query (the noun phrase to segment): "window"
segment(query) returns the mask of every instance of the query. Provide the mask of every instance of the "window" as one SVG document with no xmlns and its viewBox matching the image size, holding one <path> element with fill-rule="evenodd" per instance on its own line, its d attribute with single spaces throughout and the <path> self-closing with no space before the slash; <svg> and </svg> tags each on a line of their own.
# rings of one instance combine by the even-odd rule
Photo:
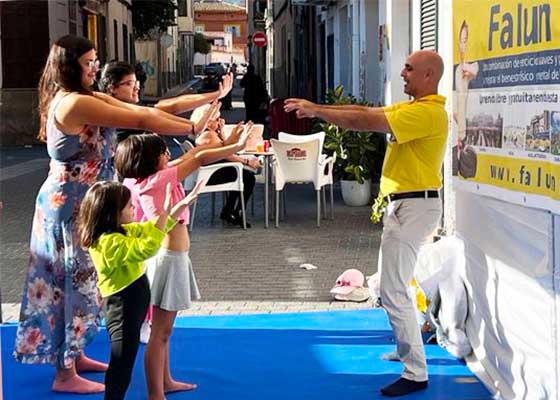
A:
<svg viewBox="0 0 560 400">
<path fill-rule="evenodd" d="M 115 18 L 113 22 L 114 43 L 114 59 L 117 59 L 117 61 L 119 57 L 118 48 L 118 22 Z"/>
<path fill-rule="evenodd" d="M 188 16 L 188 4 L 187 0 L 178 0 L 178 16 Z"/>
<path fill-rule="evenodd" d="M 420 49 L 424 49 L 437 50 L 437 30 L 438 8 L 438 0 L 421 0 L 420 7 Z"/>
<path fill-rule="evenodd" d="M 202 33 L 200 34 L 204 33 L 205 29 L 204 25 L 196 25 L 195 28 L 195 33 Z"/>
<path fill-rule="evenodd" d="M 239 37 L 240 35 L 240 26 L 238 25 L 224 25 L 224 32 L 229 33 L 231 33 L 233 38 Z"/>
</svg>

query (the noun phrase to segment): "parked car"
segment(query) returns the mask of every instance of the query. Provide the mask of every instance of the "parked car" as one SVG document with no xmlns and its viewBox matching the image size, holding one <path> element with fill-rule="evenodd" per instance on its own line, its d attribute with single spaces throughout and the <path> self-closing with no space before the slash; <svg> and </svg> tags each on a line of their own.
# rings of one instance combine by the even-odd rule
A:
<svg viewBox="0 0 560 400">
<path fill-rule="evenodd" d="M 215 63 L 210 63 L 205 66 L 204 70 L 204 74 L 208 76 L 221 76 L 225 74 L 226 73 L 226 69 L 222 63 L 218 62 L 213 62 Z"/>
</svg>

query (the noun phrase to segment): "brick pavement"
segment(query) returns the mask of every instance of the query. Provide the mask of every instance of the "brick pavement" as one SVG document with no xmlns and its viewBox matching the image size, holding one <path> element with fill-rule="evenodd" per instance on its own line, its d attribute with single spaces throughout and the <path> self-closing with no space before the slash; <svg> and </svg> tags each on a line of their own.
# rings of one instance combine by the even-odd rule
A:
<svg viewBox="0 0 560 400">
<path fill-rule="evenodd" d="M 339 187 L 335 186 L 335 220 L 323 220 L 319 229 L 315 225 L 315 194 L 311 185 L 292 185 L 287 188 L 287 216 L 276 229 L 272 221 L 269 229 L 264 229 L 263 186 L 257 184 L 255 191 L 255 215 L 251 215 L 249 204 L 248 217 L 254 227 L 246 230 L 223 225 L 220 220 L 210 221 L 210 195 L 202 195 L 198 205 L 195 228 L 191 235 L 191 257 L 203 298 L 184 314 L 224 314 L 292 312 L 372 307 L 369 303 L 349 303 L 332 301 L 329 291 L 338 275 L 347 268 L 358 268 L 368 276 L 376 271 L 377 260 L 381 229 L 369 223 L 369 207 L 349 207 L 344 205 L 340 197 Z M 4 148 L 0 148 L 0 198 L 4 203 L 4 208 L 0 213 L 0 285 L 4 321 L 17 319 L 23 282 L 27 268 L 28 246 L 35 195 L 47 173 L 46 152 L 44 148 Z M 227 121 L 233 123 L 244 117 L 243 103 L 234 100 L 234 110 L 222 112 Z M 306 270 L 299 267 L 303 262 L 318 266 L 317 270 Z M 219 195 L 215 215 L 219 215 L 220 196 Z M 21 165 L 20 174 L 13 165 Z M 233 95 L 239 100 L 239 89 Z"/>
</svg>

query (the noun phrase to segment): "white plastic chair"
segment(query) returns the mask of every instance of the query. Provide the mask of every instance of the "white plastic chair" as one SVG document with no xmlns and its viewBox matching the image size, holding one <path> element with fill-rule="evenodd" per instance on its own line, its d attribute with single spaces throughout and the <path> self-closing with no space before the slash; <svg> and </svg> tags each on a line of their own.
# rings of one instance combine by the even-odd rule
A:
<svg viewBox="0 0 560 400">
<path fill-rule="evenodd" d="M 284 132 L 279 132 L 278 137 L 280 141 L 299 143 L 315 139 L 319 139 L 320 143 L 320 161 L 323 162 L 329 157 L 327 154 L 322 154 L 325 137 L 325 131 L 320 131 L 312 134 L 302 135 L 297 135 Z M 334 212 L 333 175 L 334 163 L 336 159 L 336 152 L 326 166 L 327 170 L 325 171 L 326 179 L 328 180 L 327 184 L 330 184 L 331 215 L 331 219 L 334 219 Z M 324 215 L 325 219 L 327 215 L 326 202 L 326 197 L 325 188 L 323 185 L 321 189 L 322 193 Z"/>
<path fill-rule="evenodd" d="M 312 134 L 302 135 L 297 135 L 284 132 L 278 132 L 278 140 L 288 142 L 304 142 L 318 138 L 320 141 L 320 153 L 322 153 L 323 146 L 325 138 L 325 131 L 321 131 Z"/>
<path fill-rule="evenodd" d="M 320 227 L 321 211 L 321 200 L 320 191 L 323 186 L 330 183 L 332 186 L 332 169 L 329 174 L 325 174 L 325 167 L 332 165 L 333 157 L 328 157 L 321 161 L 321 157 L 320 138 L 316 138 L 311 140 L 303 142 L 289 142 L 271 139 L 272 148 L 275 158 L 275 179 L 276 201 L 276 227 L 278 227 L 279 219 L 279 209 L 278 205 L 280 198 L 280 193 L 284 188 L 285 184 L 290 183 L 313 183 L 317 197 L 317 226 Z M 331 209 L 334 204 L 331 201 Z"/>
<path fill-rule="evenodd" d="M 189 175 L 183 182 L 183 186 L 186 192 L 193 189 L 197 182 L 202 181 L 203 185 L 198 194 L 207 193 L 212 193 L 212 220 L 214 219 L 215 213 L 215 193 L 226 191 L 239 191 L 241 200 L 243 225 L 243 228 L 246 229 L 246 220 L 244 199 L 243 192 L 244 188 L 242 171 L 243 167 L 241 163 L 235 162 L 225 162 L 201 167 L 196 171 Z M 225 167 L 232 167 L 236 169 L 237 177 L 235 181 L 222 184 L 207 185 L 207 183 L 213 173 Z M 184 153 L 195 147 L 188 139 L 182 143 L 175 139 L 173 140 L 180 146 Z M 197 199 L 193 205 L 189 226 L 189 231 L 193 231 L 194 221 L 196 213 Z"/>
<path fill-rule="evenodd" d="M 236 191 L 240 192 L 243 228 L 246 230 L 246 215 L 243 191 L 244 191 L 243 174 L 243 165 L 238 162 L 225 162 L 212 165 L 199 167 L 197 182 L 203 181 L 202 189 L 201 187 L 199 194 L 206 193 L 212 193 L 212 219 L 214 218 L 215 198 L 213 193 L 228 191 Z M 236 169 L 237 177 L 234 181 L 220 184 L 206 185 L 213 173 L 225 167 L 232 167 Z M 194 225 L 195 214 L 198 198 L 194 203 L 189 227 L 191 231 Z"/>
</svg>

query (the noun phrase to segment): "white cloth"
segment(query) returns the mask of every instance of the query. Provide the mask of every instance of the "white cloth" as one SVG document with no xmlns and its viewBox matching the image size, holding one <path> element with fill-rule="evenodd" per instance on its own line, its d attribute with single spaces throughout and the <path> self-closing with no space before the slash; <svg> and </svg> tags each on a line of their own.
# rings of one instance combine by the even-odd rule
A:
<svg viewBox="0 0 560 400">
<path fill-rule="evenodd" d="M 457 358 L 464 358 L 473 351 L 466 335 L 465 322 L 468 315 L 468 305 L 467 294 L 464 282 L 464 270 L 465 266 L 464 245 L 461 239 L 455 236 L 448 236 L 435 243 L 423 246 L 419 254 L 415 270 L 415 276 L 416 280 L 430 301 L 428 312 L 428 318 L 436 330 L 438 344 Z"/>
<path fill-rule="evenodd" d="M 440 199 L 427 198 L 413 198 L 394 201 L 389 203 L 383 218 L 384 225 L 381 243 L 380 262 L 379 266 L 381 271 L 380 288 L 382 303 L 387 313 L 396 338 L 397 346 L 397 351 L 404 365 L 403 378 L 415 381 L 427 381 L 427 370 L 422 338 L 417 322 L 416 313 L 413 301 L 408 290 L 410 283 L 414 276 L 414 270 L 419 250 L 436 228 L 440 219 L 442 208 Z"/>
</svg>

